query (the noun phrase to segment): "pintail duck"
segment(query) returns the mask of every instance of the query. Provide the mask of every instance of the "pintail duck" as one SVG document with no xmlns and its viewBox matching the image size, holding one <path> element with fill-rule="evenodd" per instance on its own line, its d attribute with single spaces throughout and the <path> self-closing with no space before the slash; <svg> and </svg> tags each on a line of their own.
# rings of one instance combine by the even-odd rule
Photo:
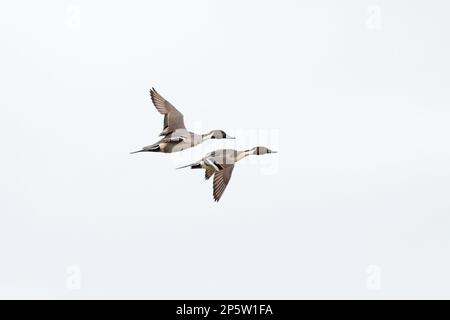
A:
<svg viewBox="0 0 450 320">
<path fill-rule="evenodd" d="M 154 144 L 144 147 L 140 150 L 130 153 L 147 152 L 156 152 L 171 153 L 181 151 L 197 145 L 208 139 L 235 139 L 221 130 L 213 130 L 206 134 L 198 135 L 187 130 L 184 123 L 183 114 L 178 111 L 170 102 L 165 99 L 153 88 L 150 91 L 151 99 L 158 112 L 164 115 L 163 130 L 159 135 L 164 137 Z"/>
<path fill-rule="evenodd" d="M 219 201 L 231 177 L 234 168 L 234 164 L 248 155 L 260 155 L 272 153 L 277 153 L 265 147 L 259 146 L 249 150 L 239 151 L 231 149 L 220 149 L 207 154 L 204 158 L 194 163 L 177 168 L 177 169 L 189 167 L 192 169 L 205 169 L 205 179 L 207 180 L 214 175 L 213 186 L 213 197 L 216 202 Z"/>
</svg>

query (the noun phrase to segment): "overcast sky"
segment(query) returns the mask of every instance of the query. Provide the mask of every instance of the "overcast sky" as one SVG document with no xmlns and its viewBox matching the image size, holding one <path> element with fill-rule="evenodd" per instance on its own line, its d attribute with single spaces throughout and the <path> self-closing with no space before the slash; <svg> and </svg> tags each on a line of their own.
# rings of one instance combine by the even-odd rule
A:
<svg viewBox="0 0 450 320">
<path fill-rule="evenodd" d="M 450 106 L 450 26 L 448 1 L 335 1 L 331 0 L 313 1 L 10 1 L 0 1 L 0 164 L 0 297 L 26 298 L 450 298 Z M 177 154 L 129 153 L 155 141 L 162 128 L 162 116 L 152 107 L 147 90 L 153 86 L 185 115 L 186 126 L 199 134 L 218 128 L 238 137 L 235 141 L 211 140 L 191 150 Z M 206 152 L 225 147 L 246 149 L 260 144 L 280 152 L 236 164 L 233 176 L 219 204 L 212 200 L 212 181 L 204 181 L 202 171 L 173 169 L 202 157 Z"/>
</svg>

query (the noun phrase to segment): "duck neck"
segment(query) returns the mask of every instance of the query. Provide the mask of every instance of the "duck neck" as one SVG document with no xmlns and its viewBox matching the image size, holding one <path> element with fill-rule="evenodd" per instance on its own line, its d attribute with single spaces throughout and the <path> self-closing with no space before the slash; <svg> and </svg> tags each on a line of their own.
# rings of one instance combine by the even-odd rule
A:
<svg viewBox="0 0 450 320">
<path fill-rule="evenodd" d="M 237 157 L 239 161 L 240 160 L 250 155 L 254 155 L 254 151 L 252 150 L 243 150 L 245 151 L 241 151 L 238 155 Z"/>
<path fill-rule="evenodd" d="M 205 133 L 207 134 L 202 134 L 201 137 L 202 142 L 208 140 L 212 138 L 212 134 L 210 133 Z"/>
</svg>

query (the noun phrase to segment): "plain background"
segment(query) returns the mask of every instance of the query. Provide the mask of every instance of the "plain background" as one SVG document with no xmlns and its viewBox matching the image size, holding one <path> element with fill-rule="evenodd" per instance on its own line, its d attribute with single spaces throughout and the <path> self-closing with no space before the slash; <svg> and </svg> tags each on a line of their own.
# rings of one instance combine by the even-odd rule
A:
<svg viewBox="0 0 450 320">
<path fill-rule="evenodd" d="M 450 26 L 448 1 L 324 1 L 1 1 L 0 5 L 0 298 L 450 298 L 450 124 Z M 187 126 L 198 133 L 220 128 L 239 137 L 236 141 L 211 140 L 183 154 L 128 154 L 155 141 L 162 128 L 162 118 L 150 103 L 148 89 L 153 86 L 184 113 Z M 173 168 L 197 159 L 207 152 L 226 146 L 245 149 L 261 143 L 280 153 L 237 165 L 230 183 L 219 204 L 212 200 L 212 186 L 199 171 L 178 171 Z"/>
</svg>

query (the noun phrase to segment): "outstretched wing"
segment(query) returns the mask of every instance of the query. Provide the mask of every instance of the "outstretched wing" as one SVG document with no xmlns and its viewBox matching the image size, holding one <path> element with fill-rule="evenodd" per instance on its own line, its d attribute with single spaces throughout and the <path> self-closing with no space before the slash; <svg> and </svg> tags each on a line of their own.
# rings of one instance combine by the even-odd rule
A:
<svg viewBox="0 0 450 320">
<path fill-rule="evenodd" d="M 178 129 L 185 129 L 184 119 L 183 118 L 183 114 L 178 111 L 172 104 L 165 99 L 153 88 L 150 91 L 151 99 L 158 112 L 164 115 L 164 119 L 163 130 L 160 135 L 166 135 L 171 133 Z"/>
<path fill-rule="evenodd" d="M 213 195 L 215 202 L 219 201 L 231 177 L 233 169 L 234 169 L 234 165 L 229 165 L 224 168 L 224 169 L 219 171 L 214 174 L 213 189 Z"/>
</svg>

